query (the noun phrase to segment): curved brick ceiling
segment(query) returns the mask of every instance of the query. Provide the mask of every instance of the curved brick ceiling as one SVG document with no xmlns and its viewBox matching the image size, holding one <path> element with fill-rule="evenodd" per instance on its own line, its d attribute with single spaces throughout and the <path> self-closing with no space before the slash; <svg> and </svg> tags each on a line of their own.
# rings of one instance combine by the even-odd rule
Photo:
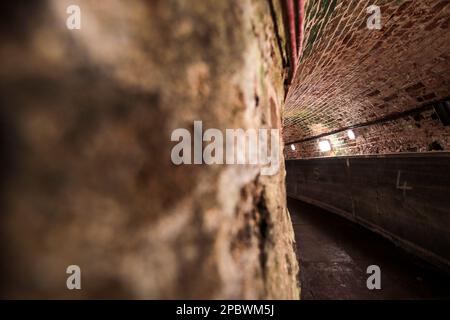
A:
<svg viewBox="0 0 450 320">
<path fill-rule="evenodd" d="M 416 108 L 424 104 L 450 96 L 450 1 L 444 0 L 380 1 L 320 0 L 310 0 L 306 2 L 305 25 L 305 32 L 302 55 L 287 97 L 284 118 L 284 139 L 286 143 L 302 140 L 348 127 L 383 118 L 392 114 Z M 382 30 L 368 30 L 366 25 L 369 15 L 365 10 L 372 4 L 380 6 L 382 15 Z"/>
</svg>

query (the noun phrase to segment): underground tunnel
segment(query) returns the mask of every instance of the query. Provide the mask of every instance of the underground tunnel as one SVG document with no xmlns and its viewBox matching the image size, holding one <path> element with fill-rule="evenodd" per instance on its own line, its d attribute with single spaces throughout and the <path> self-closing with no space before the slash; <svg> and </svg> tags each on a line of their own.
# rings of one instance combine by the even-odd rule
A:
<svg viewBox="0 0 450 320">
<path fill-rule="evenodd" d="M 342 0 L 135 0 L 131 1 L 47 0 L 38 2 L 20 1 L 1 2 L 0 11 L 6 15 L 0 22 L 0 146 L 1 150 L 0 237 L 0 299 L 270 300 L 450 299 L 450 2 L 445 0 L 360 1 Z"/>
</svg>

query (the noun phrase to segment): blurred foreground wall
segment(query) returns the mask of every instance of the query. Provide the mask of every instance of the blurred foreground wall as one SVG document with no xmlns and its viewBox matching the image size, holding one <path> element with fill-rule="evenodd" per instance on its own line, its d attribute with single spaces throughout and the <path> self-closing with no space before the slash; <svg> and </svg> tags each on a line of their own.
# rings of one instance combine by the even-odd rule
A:
<svg viewBox="0 0 450 320">
<path fill-rule="evenodd" d="M 202 120 L 204 128 L 280 128 L 284 96 L 285 55 L 278 41 L 275 21 L 281 19 L 277 1 L 248 0 L 98 1 L 8 1 L 0 5 L 4 18 L 0 23 L 0 143 L 1 148 L 0 289 L 2 298 L 277 298 L 299 298 L 298 271 L 292 226 L 285 202 L 284 167 L 273 177 L 263 177 L 251 166 L 174 166 L 169 158 L 175 143 L 169 141 L 172 131 L 178 128 L 193 130 L 193 120 Z M 71 3 L 81 7 L 82 30 L 68 30 L 66 8 Z M 80 265 L 82 290 L 67 290 L 68 265 Z"/>
</svg>

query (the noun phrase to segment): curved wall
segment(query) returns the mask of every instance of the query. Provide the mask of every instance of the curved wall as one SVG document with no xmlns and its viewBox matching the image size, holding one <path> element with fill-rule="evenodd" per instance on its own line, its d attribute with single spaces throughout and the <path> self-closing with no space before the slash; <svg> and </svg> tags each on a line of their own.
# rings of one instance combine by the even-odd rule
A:
<svg viewBox="0 0 450 320">
<path fill-rule="evenodd" d="M 449 271 L 450 265 L 450 153 L 433 153 L 429 154 L 398 154 L 379 156 L 339 157 L 292 160 L 286 161 L 287 179 L 287 196 L 316 205 L 343 216 L 368 228 L 388 238 L 404 248 L 434 264 Z"/>
</svg>

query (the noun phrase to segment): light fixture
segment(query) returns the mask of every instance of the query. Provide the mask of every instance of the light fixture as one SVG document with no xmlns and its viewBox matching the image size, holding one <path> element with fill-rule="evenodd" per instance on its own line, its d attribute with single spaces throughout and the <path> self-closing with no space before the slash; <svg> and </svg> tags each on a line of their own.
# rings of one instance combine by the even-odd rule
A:
<svg viewBox="0 0 450 320">
<path fill-rule="evenodd" d="M 295 151 L 296 149 L 295 145 L 293 144 L 291 144 L 291 147 L 292 151 Z"/>
<path fill-rule="evenodd" d="M 348 138 L 351 140 L 355 140 L 356 138 L 354 131 L 350 129 L 350 130 L 347 131 Z"/>
<path fill-rule="evenodd" d="M 330 140 L 324 140 L 319 142 L 319 148 L 321 152 L 326 152 L 331 151 L 331 145 L 329 141 Z"/>
</svg>

